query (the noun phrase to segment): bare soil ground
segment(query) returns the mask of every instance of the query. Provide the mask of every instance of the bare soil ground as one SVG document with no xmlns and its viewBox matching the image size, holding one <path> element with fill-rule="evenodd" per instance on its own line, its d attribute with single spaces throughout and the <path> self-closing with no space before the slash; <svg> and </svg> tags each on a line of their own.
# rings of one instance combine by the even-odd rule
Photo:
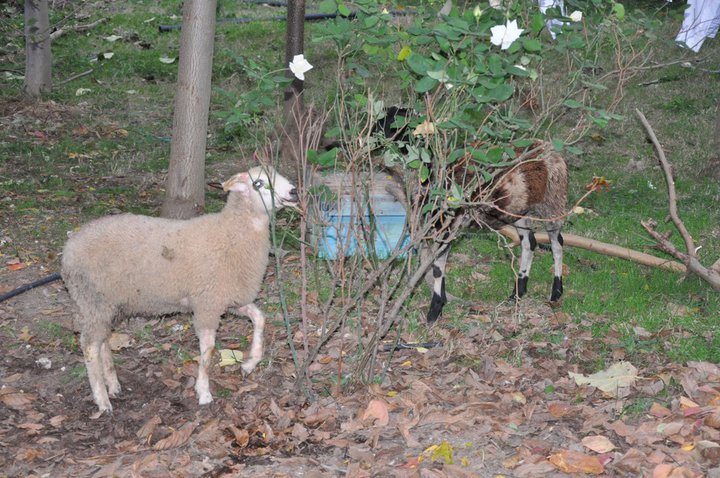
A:
<svg viewBox="0 0 720 478">
<path fill-rule="evenodd" d="M 605 476 L 717 476 L 720 459 L 720 368 L 703 362 L 679 366 L 648 357 L 629 386 L 606 393 L 591 385 L 579 385 L 568 375 L 600 359 L 599 350 L 609 347 L 615 360 L 624 358 L 624 349 L 610 334 L 601 344 L 579 328 L 570 316 L 529 299 L 519 307 L 484 311 L 478 304 L 469 307 L 465 332 L 434 326 L 429 335 L 443 346 L 422 351 L 381 352 L 378 367 L 390 366 L 384 382 L 351 393 L 339 394 L 331 382 L 352 354 L 341 337 L 334 340 L 315 368 L 316 386 L 310 401 L 295 389 L 295 372 L 282 322 L 268 320 L 266 359 L 250 376 L 243 377 L 238 366 L 215 367 L 210 381 L 216 401 L 200 408 L 194 395 L 196 340 L 187 315 L 150 319 L 133 318 L 117 325 L 115 358 L 123 392 L 110 416 L 94 417 L 95 409 L 72 325 L 73 307 L 60 281 L 0 303 L 0 445 L 0 468 L 2 476 L 151 477 L 178 476 L 307 476 L 548 477 L 596 475 Z M 226 316 L 217 337 L 223 347 L 244 348 L 251 329 L 249 320 Z M 0 274 L 0 291 L 34 279 L 45 273 L 34 266 Z M 268 272 L 266 294 L 273 294 L 274 273 Z M 653 403 L 640 414 L 632 412 L 634 404 Z M 272 299 L 266 295 L 258 300 L 261 305 Z"/>
</svg>

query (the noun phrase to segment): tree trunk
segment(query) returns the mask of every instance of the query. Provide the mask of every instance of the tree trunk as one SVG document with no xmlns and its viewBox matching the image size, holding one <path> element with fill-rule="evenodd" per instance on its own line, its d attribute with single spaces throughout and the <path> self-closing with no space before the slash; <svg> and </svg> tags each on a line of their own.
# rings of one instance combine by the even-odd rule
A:
<svg viewBox="0 0 720 478">
<path fill-rule="evenodd" d="M 185 0 L 181 33 L 179 67 L 176 91 L 170 158 L 165 199 L 161 211 L 163 217 L 186 219 L 204 212 L 204 176 L 205 156 L 211 88 L 212 66 L 216 13 L 216 0 Z"/>
<path fill-rule="evenodd" d="M 50 91 L 52 86 L 51 73 L 52 64 L 48 6 L 48 0 L 25 0 L 24 11 L 26 51 L 24 90 L 30 97 L 40 98 L 42 94 Z"/>
<path fill-rule="evenodd" d="M 299 124 L 304 111 L 303 98 L 303 81 L 296 79 L 288 69 L 288 75 L 293 76 L 293 83 L 284 93 L 284 133 L 282 137 L 282 152 L 285 164 L 290 165 L 298 164 L 297 158 L 300 153 L 298 149 L 300 142 Z M 290 63 L 295 55 L 303 54 L 304 44 L 305 0 L 290 0 L 288 4 L 287 21 L 285 67 Z"/>
</svg>

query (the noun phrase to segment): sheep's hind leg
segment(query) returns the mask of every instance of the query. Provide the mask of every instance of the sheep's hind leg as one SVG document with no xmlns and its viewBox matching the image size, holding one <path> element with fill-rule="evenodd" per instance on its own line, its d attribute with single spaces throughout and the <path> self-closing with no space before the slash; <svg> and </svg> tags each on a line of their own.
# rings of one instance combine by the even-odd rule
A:
<svg viewBox="0 0 720 478">
<path fill-rule="evenodd" d="M 80 340 L 88 376 L 94 400 L 101 412 L 112 413 L 112 407 L 108 395 L 103 374 L 102 353 L 102 344 L 105 338 L 101 338 L 96 334 L 91 334 L 84 330 L 81 334 Z"/>
<path fill-rule="evenodd" d="M 249 317 L 253 324 L 253 335 L 249 359 L 244 362 L 241 367 L 247 373 L 251 373 L 262 358 L 263 350 L 263 334 L 265 321 L 264 316 L 258 307 L 253 304 L 248 304 L 237 309 L 238 313 Z"/>
<path fill-rule="evenodd" d="M 553 222 L 551 223 L 547 223 L 546 228 L 550 240 L 554 263 L 554 276 L 550 300 L 551 303 L 558 302 L 563 294 L 562 271 L 563 273 L 563 238 L 561 234 L 562 222 Z"/>
<path fill-rule="evenodd" d="M 534 251 L 537 245 L 536 239 L 532 230 L 530 220 L 526 218 L 522 218 L 514 223 L 517 232 L 520 239 L 521 249 L 520 266 L 512 294 L 510 300 L 517 300 L 526 294 L 530 271 L 532 264 Z"/>
<path fill-rule="evenodd" d="M 109 345 L 108 340 L 104 340 L 101 345 L 100 350 L 100 354 L 102 363 L 104 382 L 107 387 L 108 393 L 111 398 L 116 398 L 121 393 L 121 387 L 119 382 L 117 376 L 113 361 L 111 349 Z"/>
</svg>

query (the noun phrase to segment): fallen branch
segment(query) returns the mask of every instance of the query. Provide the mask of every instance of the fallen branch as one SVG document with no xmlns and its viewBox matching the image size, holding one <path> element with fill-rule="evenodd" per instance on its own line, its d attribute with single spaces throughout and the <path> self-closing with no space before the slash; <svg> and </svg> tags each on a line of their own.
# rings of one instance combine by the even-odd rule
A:
<svg viewBox="0 0 720 478">
<path fill-rule="evenodd" d="M 687 252 L 681 252 L 673 243 L 668 240 L 669 234 L 663 235 L 656 231 L 656 221 L 641 221 L 642 225 L 646 230 L 656 241 L 659 248 L 684 263 L 688 272 L 692 272 L 710 284 L 713 289 L 720 291 L 720 274 L 717 270 L 718 261 L 708 269 L 700 263 L 697 257 L 697 249 L 693 239 L 678 214 L 676 190 L 671 167 L 665 156 L 664 152 L 651 126 L 641 111 L 636 109 L 637 114 L 656 150 L 658 158 L 665 176 L 668 189 L 668 201 L 670 218 L 683 239 Z"/>
<path fill-rule="evenodd" d="M 71 31 L 74 32 L 81 32 L 89 30 L 97 26 L 107 20 L 104 18 L 98 20 L 87 24 L 77 24 L 73 26 L 63 27 L 56 30 L 50 34 L 50 38 L 53 42 L 55 40 L 64 34 Z"/>
<path fill-rule="evenodd" d="M 610 244 L 576 235 L 563 232 L 564 245 L 588 250 L 609 256 L 616 257 L 628 260 L 644 265 L 655 267 L 674 272 L 686 273 L 687 269 L 683 264 L 612 244 Z M 507 237 L 517 246 L 520 242 L 519 238 L 514 228 L 507 226 L 498 231 L 506 237 Z M 538 243 L 547 244 L 551 243 L 547 233 L 536 233 L 535 237 Z"/>
</svg>

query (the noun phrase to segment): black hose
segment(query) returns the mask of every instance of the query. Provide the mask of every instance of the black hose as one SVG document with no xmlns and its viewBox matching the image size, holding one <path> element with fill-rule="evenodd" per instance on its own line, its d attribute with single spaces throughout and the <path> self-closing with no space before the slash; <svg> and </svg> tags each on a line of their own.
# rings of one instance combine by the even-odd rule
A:
<svg viewBox="0 0 720 478">
<path fill-rule="evenodd" d="M 239 18 L 222 18 L 217 20 L 218 24 L 226 23 L 239 24 L 244 24 L 256 21 L 283 21 L 288 18 L 285 16 L 272 16 L 274 17 L 252 18 L 247 17 Z M 305 15 L 305 21 L 315 21 L 336 18 L 339 13 L 309 13 Z M 179 24 L 175 25 L 159 25 L 159 32 L 167 32 L 173 30 L 180 29 L 182 25 Z M 346 18 L 355 18 L 355 12 L 351 12 Z"/>
<path fill-rule="evenodd" d="M 46 284 L 52 282 L 63 279 L 60 274 L 53 274 L 28 284 L 22 286 L 8 292 L 4 294 L 0 295 L 0 302 L 4 301 L 32 289 Z"/>
</svg>

